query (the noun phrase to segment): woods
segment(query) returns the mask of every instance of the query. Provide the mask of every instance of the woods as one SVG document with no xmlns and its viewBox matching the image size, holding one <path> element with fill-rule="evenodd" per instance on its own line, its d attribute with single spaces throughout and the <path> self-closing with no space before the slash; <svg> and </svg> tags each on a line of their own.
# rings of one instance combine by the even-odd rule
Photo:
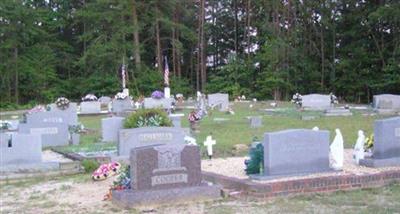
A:
<svg viewBox="0 0 400 214">
<path fill-rule="evenodd" d="M 99 95 L 113 95 L 120 90 L 119 70 L 124 61 L 128 71 L 128 86 L 133 96 L 148 95 L 153 91 L 163 87 L 162 74 L 165 56 L 167 57 L 171 75 L 171 93 L 193 94 L 197 89 L 206 92 L 227 92 L 232 96 L 243 95 L 264 99 L 288 100 L 293 93 L 334 92 L 342 101 L 370 103 L 373 93 L 400 93 L 400 2 L 396 0 L 320 0 L 314 1 L 288 0 L 4 0 L 0 2 L 0 70 L 1 74 L 0 95 L 1 105 L 49 102 L 60 96 L 78 99 L 88 93 Z"/>
</svg>

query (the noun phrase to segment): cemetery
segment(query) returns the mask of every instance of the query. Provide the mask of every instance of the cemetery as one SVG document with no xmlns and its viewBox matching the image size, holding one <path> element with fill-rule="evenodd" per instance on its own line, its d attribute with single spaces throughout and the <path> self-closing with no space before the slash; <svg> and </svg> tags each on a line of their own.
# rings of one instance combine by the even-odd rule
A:
<svg viewBox="0 0 400 214">
<path fill-rule="evenodd" d="M 327 1 L 316 3 L 300 1 L 221 0 L 175 1 L 69 1 L 0 1 L 1 45 L 0 80 L 0 213 L 398 213 L 400 209 L 400 72 L 400 39 L 399 35 L 400 1 Z"/>
</svg>

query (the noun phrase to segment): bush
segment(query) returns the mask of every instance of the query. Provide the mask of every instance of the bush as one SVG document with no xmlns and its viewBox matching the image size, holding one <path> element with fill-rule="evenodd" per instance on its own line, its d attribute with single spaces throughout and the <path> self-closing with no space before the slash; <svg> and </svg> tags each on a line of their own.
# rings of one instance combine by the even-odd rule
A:
<svg viewBox="0 0 400 214">
<path fill-rule="evenodd" d="M 264 155 L 263 146 L 260 142 L 255 148 L 251 148 L 249 152 L 250 160 L 249 160 L 245 162 L 246 168 L 245 170 L 247 175 L 255 174 L 259 174 L 260 172 L 260 170 L 263 166 L 263 157 Z"/>
<path fill-rule="evenodd" d="M 135 128 L 152 126 L 163 127 L 170 127 L 172 126 L 172 122 L 164 111 L 160 109 L 141 109 L 134 113 L 133 113 L 125 119 L 124 128 Z"/>
<path fill-rule="evenodd" d="M 92 173 L 96 170 L 97 170 L 100 165 L 97 161 L 89 159 L 86 159 L 81 162 L 81 163 L 86 173 Z"/>
</svg>

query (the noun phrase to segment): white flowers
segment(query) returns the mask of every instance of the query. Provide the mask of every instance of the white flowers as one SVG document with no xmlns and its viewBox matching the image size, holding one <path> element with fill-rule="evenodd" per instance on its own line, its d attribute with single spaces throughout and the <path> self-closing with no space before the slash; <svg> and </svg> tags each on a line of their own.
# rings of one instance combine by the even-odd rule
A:
<svg viewBox="0 0 400 214">
<path fill-rule="evenodd" d="M 87 94 L 86 96 L 82 98 L 82 101 L 96 101 L 99 99 L 93 94 Z"/>
<path fill-rule="evenodd" d="M 65 97 L 61 97 L 59 98 L 55 101 L 56 106 L 60 109 L 63 110 L 64 110 L 68 108 L 69 106 L 70 101 L 66 98 Z"/>
<path fill-rule="evenodd" d="M 115 95 L 115 99 L 120 100 L 124 100 L 129 96 L 127 94 L 120 92 Z"/>
</svg>

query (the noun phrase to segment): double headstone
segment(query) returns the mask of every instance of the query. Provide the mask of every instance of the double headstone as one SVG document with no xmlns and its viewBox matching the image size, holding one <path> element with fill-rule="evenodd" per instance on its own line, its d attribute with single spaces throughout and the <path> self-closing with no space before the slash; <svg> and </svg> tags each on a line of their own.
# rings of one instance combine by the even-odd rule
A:
<svg viewBox="0 0 400 214">
<path fill-rule="evenodd" d="M 400 166 L 400 117 L 394 117 L 387 119 L 379 120 L 375 121 L 374 126 L 374 140 L 373 153 L 372 157 L 360 160 L 360 165 L 372 167 L 396 166 Z"/>
<path fill-rule="evenodd" d="M 120 130 L 123 128 L 123 124 L 124 118 L 122 117 L 110 117 L 108 118 L 104 118 L 101 120 L 102 134 L 102 140 L 106 142 L 116 142 L 118 141 L 118 137 L 119 131 Z"/>
<path fill-rule="evenodd" d="M 68 124 L 64 123 L 53 122 L 39 123 L 32 122 L 30 123 L 21 123 L 19 126 L 19 131 L 17 132 L 24 134 L 34 134 L 41 135 L 42 142 L 42 146 L 44 147 L 53 146 L 63 146 L 68 145 L 69 141 L 69 139 Z"/>
<path fill-rule="evenodd" d="M 131 190 L 117 191 L 113 191 L 113 202 L 121 206 L 130 208 L 134 207 L 175 203 L 203 199 L 209 200 L 220 197 L 220 186 L 207 184 L 202 182 L 201 165 L 200 151 L 198 146 L 192 146 L 180 144 L 170 144 L 168 145 L 141 147 L 132 149 L 130 156 L 131 169 Z"/>
<path fill-rule="evenodd" d="M 259 179 L 263 180 L 272 179 L 278 177 L 302 175 L 311 173 L 315 173 L 331 171 L 329 164 L 329 131 L 317 131 L 305 129 L 294 129 L 292 130 L 288 130 L 276 132 L 265 133 L 263 142 L 264 152 L 264 175 L 253 175 L 253 179 Z"/>
<path fill-rule="evenodd" d="M 208 106 L 211 107 L 219 107 L 219 111 L 228 111 L 229 107 L 229 96 L 228 94 L 220 93 L 217 93 L 213 94 L 209 94 L 208 97 Z"/>
<path fill-rule="evenodd" d="M 118 155 L 123 156 L 128 156 L 131 149 L 139 147 L 148 146 L 160 145 L 165 144 L 184 144 L 184 139 L 185 133 L 183 129 L 179 128 L 171 127 L 141 127 L 143 128 L 126 129 L 122 129 L 119 131 L 118 148 Z"/>
<path fill-rule="evenodd" d="M 376 112 L 377 111 L 379 113 L 393 113 L 397 111 L 400 111 L 400 95 L 386 94 L 383 94 L 379 95 L 374 95 L 373 98 L 373 106 Z"/>
<path fill-rule="evenodd" d="M 331 99 L 330 95 L 314 94 L 308 94 L 310 95 L 306 95 L 302 96 L 302 107 L 306 108 L 304 109 L 317 110 L 322 110 L 329 109 L 331 106 Z"/>
<path fill-rule="evenodd" d="M 40 163 L 42 160 L 42 153 L 41 136 L 37 134 L 31 134 L 9 133 L 11 134 L 4 133 L 0 133 L 0 166 L 13 165 L 27 164 L 31 164 Z"/>
</svg>

